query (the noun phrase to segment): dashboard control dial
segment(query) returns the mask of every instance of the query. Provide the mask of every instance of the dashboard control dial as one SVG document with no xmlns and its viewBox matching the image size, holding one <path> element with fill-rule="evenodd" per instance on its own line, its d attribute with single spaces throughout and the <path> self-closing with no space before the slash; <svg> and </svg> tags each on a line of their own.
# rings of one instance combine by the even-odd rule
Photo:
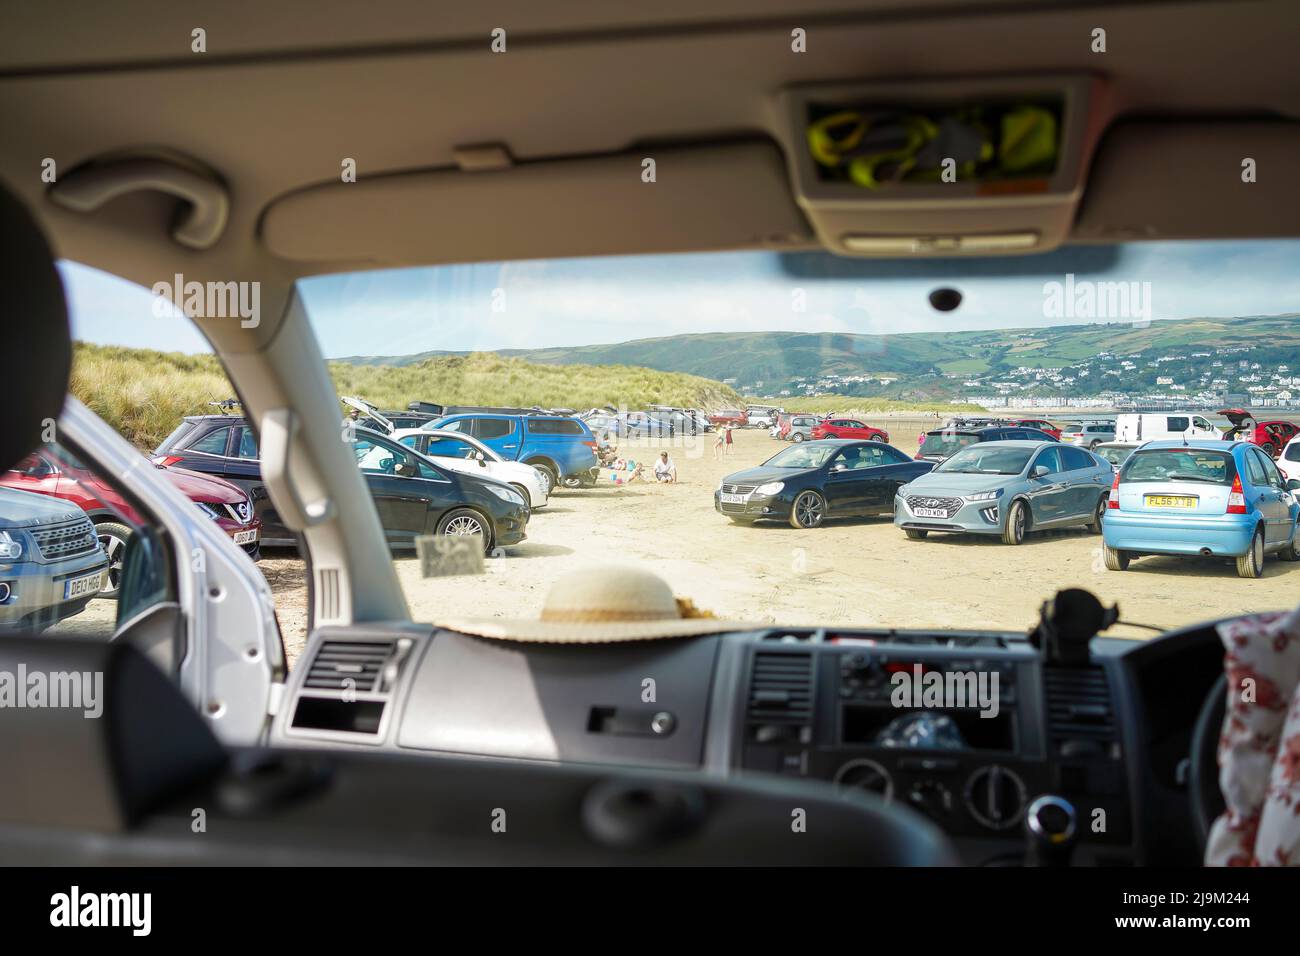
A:
<svg viewBox="0 0 1300 956">
<path fill-rule="evenodd" d="M 888 771 L 877 762 L 865 758 L 850 761 L 841 766 L 834 779 L 837 790 L 862 790 L 880 795 L 886 803 L 892 801 L 894 790 L 893 779 Z"/>
<path fill-rule="evenodd" d="M 964 797 L 967 808 L 979 823 L 991 829 L 1002 830 L 1014 826 L 1022 819 L 1027 798 L 1024 782 L 1012 771 L 999 765 L 986 765 L 976 770 L 967 781 Z"/>
</svg>

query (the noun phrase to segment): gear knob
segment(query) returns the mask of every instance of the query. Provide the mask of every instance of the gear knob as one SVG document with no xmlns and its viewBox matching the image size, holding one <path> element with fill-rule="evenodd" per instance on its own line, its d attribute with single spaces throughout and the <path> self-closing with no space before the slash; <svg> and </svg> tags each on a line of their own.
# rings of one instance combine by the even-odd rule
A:
<svg viewBox="0 0 1300 956">
<path fill-rule="evenodd" d="M 1026 865 L 1040 867 L 1068 866 L 1076 842 L 1077 820 L 1075 809 L 1071 803 L 1062 797 L 1048 794 L 1037 797 L 1026 810 L 1025 825 L 1027 840 Z"/>
</svg>

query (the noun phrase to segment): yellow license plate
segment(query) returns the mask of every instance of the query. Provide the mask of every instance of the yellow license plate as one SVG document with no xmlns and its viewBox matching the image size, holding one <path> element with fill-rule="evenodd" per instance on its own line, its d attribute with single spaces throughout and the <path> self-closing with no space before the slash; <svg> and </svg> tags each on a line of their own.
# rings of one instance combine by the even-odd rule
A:
<svg viewBox="0 0 1300 956">
<path fill-rule="evenodd" d="M 1167 508 L 1181 508 L 1190 509 L 1196 506 L 1197 501 L 1196 497 L 1186 496 L 1152 495 L 1145 495 L 1145 502 L 1148 507 Z"/>
</svg>

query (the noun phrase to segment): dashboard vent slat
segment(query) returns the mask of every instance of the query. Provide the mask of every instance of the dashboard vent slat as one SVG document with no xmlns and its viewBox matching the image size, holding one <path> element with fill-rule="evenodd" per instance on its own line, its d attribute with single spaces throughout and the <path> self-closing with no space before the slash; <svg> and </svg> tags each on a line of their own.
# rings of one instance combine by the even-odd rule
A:
<svg viewBox="0 0 1300 956">
<path fill-rule="evenodd" d="M 759 652 L 755 655 L 749 693 L 747 714 L 750 721 L 771 724 L 806 724 L 811 721 L 813 690 L 813 663 L 811 654 Z"/>
<path fill-rule="evenodd" d="M 1116 741 L 1116 725 L 1106 673 L 1102 668 L 1094 666 L 1085 668 L 1045 668 L 1043 673 L 1047 708 L 1048 735 L 1054 748 L 1068 741 L 1088 740 L 1106 744 Z"/>
<path fill-rule="evenodd" d="M 305 688 L 341 691 L 349 687 L 344 681 L 352 680 L 351 689 L 363 692 L 375 691 L 383 667 L 393 651 L 394 641 L 360 642 L 324 641 L 313 659 L 304 683 Z"/>
</svg>

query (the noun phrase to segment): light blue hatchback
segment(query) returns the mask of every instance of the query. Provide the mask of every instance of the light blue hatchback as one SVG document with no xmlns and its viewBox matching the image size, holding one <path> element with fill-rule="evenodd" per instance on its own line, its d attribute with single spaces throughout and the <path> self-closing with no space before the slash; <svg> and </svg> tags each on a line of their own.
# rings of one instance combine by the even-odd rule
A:
<svg viewBox="0 0 1300 956">
<path fill-rule="evenodd" d="M 1104 562 L 1109 570 L 1126 570 L 1133 559 L 1143 555 L 1178 555 L 1234 558 L 1241 577 L 1260 578 L 1266 554 L 1275 552 L 1286 561 L 1300 560 L 1300 481 L 1287 481 L 1270 458 L 1252 443 L 1204 440 L 1147 442 L 1132 453 L 1115 478 L 1103 521 Z"/>
</svg>

